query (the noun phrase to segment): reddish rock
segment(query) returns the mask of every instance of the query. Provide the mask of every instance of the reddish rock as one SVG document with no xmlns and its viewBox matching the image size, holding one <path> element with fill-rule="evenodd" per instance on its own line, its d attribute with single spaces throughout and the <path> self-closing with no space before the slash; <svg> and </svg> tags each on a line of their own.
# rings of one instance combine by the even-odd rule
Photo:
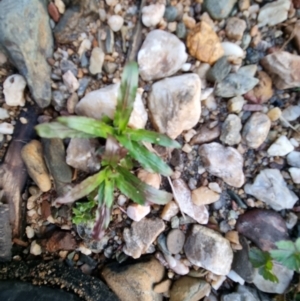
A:
<svg viewBox="0 0 300 301">
<path fill-rule="evenodd" d="M 300 0 L 293 0 L 293 4 L 295 9 L 299 9 L 300 7 Z"/>
<path fill-rule="evenodd" d="M 47 251 L 51 252 L 55 252 L 61 250 L 70 251 L 72 251 L 77 248 L 77 244 L 70 232 L 58 231 L 57 230 L 48 240 L 46 244 L 46 247 Z"/>
<path fill-rule="evenodd" d="M 60 18 L 60 14 L 57 8 L 53 2 L 50 2 L 48 6 L 48 12 L 52 19 L 56 22 L 58 22 Z"/>
<path fill-rule="evenodd" d="M 285 221 L 281 216 L 281 215 L 271 210 L 257 209 L 249 211 L 244 214 L 239 216 L 236 226 L 237 231 L 249 239 L 261 249 L 265 251 L 275 248 L 275 243 L 282 240 L 288 240 L 289 238 Z"/>
<path fill-rule="evenodd" d="M 49 202 L 47 200 L 43 200 L 41 206 L 41 217 L 46 220 L 51 214 L 51 208 Z"/>
</svg>

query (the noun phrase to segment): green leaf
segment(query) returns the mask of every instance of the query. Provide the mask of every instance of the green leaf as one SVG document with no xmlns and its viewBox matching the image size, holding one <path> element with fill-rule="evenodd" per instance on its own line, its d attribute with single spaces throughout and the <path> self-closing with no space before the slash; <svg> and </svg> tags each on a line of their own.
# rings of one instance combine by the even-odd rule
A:
<svg viewBox="0 0 300 301">
<path fill-rule="evenodd" d="M 300 252 L 300 238 L 299 238 L 295 241 L 295 245 L 298 252 Z"/>
<path fill-rule="evenodd" d="M 77 200 L 82 198 L 90 193 L 95 189 L 105 180 L 107 171 L 104 169 L 96 174 L 87 178 L 83 181 L 72 188 L 65 196 L 57 198 L 55 201 L 56 204 L 61 204 L 72 203 Z"/>
<path fill-rule="evenodd" d="M 105 183 L 104 195 L 104 199 L 105 205 L 109 208 L 111 208 L 114 200 L 114 188 L 115 182 L 114 184 L 114 179 L 106 179 L 104 183 Z"/>
<path fill-rule="evenodd" d="M 120 174 L 116 179 L 116 183 L 118 187 L 127 197 L 132 199 L 135 203 L 143 204 L 146 202 L 155 204 L 164 205 L 173 199 L 173 195 L 165 191 L 159 190 L 143 182 L 138 178 L 131 173 L 126 169 L 120 166 L 115 169 Z"/>
<path fill-rule="evenodd" d="M 276 245 L 278 249 L 269 251 L 272 258 L 283 265 L 292 270 L 299 271 L 300 269 L 300 253 L 297 249 L 295 244 L 291 241 L 280 241 L 276 243 Z"/>
<path fill-rule="evenodd" d="M 142 166 L 142 167 L 151 172 L 158 173 L 159 173 L 165 176 L 171 176 L 173 173 L 172 169 L 159 157 L 155 154 L 147 150 L 146 148 L 135 141 L 131 141 L 125 136 L 116 136 L 117 140 L 128 150 L 131 157 L 138 161 Z"/>
<path fill-rule="evenodd" d="M 45 138 L 58 138 L 62 139 L 69 138 L 92 138 L 97 136 L 90 134 L 89 134 L 79 131 L 70 128 L 58 122 L 53 122 L 49 123 L 45 123 L 37 125 L 35 128 L 39 136 Z"/>
<path fill-rule="evenodd" d="M 158 133 L 142 129 L 132 129 L 128 128 L 124 134 L 128 135 L 129 136 L 127 137 L 133 141 L 141 142 L 139 141 L 148 142 L 167 147 L 178 148 L 182 147 L 181 146 L 178 142 L 174 140 L 163 134 Z"/>
<path fill-rule="evenodd" d="M 278 283 L 279 282 L 277 277 L 276 276 L 272 271 L 272 268 L 270 271 L 269 269 L 265 267 L 260 267 L 258 271 L 260 275 L 262 275 L 264 279 L 268 280 L 272 282 Z"/>
<path fill-rule="evenodd" d="M 121 134 L 126 128 L 130 118 L 133 108 L 137 90 L 138 84 L 138 66 L 136 62 L 131 62 L 126 65 L 123 71 L 121 83 L 120 88 L 118 93 L 117 104 L 116 110 L 114 118 L 114 126 L 118 129 L 118 133 Z"/>
<path fill-rule="evenodd" d="M 249 257 L 250 261 L 255 268 L 258 268 L 265 265 L 267 262 L 271 260 L 270 254 L 268 252 L 264 252 L 256 248 L 251 248 L 249 252 Z"/>
<path fill-rule="evenodd" d="M 107 138 L 107 135 L 113 135 L 114 131 L 114 129 L 110 126 L 103 122 L 92 118 L 77 116 L 70 116 L 66 117 L 58 117 L 57 120 L 62 124 L 72 129 L 93 135 L 95 137 Z"/>
</svg>

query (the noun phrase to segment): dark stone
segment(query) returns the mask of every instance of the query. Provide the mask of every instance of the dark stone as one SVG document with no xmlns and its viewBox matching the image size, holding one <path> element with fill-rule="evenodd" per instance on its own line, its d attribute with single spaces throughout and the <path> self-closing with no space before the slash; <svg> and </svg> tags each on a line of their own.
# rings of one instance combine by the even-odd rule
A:
<svg viewBox="0 0 300 301">
<path fill-rule="evenodd" d="M 165 10 L 164 17 L 168 22 L 172 22 L 176 21 L 177 17 L 178 19 L 179 12 L 178 14 L 178 9 L 174 6 L 167 6 Z"/>
<path fill-rule="evenodd" d="M 249 260 L 249 246 L 245 237 L 241 236 L 240 235 L 239 241 L 243 248 L 242 250 L 237 250 L 234 252 L 234 256 L 232 264 L 232 270 L 234 271 L 240 276 L 247 282 L 252 283 L 254 275 L 254 270 L 252 265 L 250 261 Z"/>
<path fill-rule="evenodd" d="M 63 73 L 65 73 L 70 70 L 74 75 L 76 77 L 78 72 L 78 68 L 77 67 L 73 62 L 69 60 L 64 59 L 62 60 L 61 60 L 60 64 L 60 68 Z"/>
<path fill-rule="evenodd" d="M 51 96 L 51 69 L 46 60 L 48 58 L 52 57 L 53 51 L 53 39 L 51 31 L 48 12 L 47 11 L 46 0 L 21 0 L 17 1 L 3 0 L 0 3 L 0 47 L 8 56 L 10 60 L 24 77 L 25 77 L 31 93 L 37 104 L 42 108 L 46 107 L 50 104 Z"/>
<path fill-rule="evenodd" d="M 260 60 L 261 56 L 258 50 L 254 49 L 250 47 L 248 47 L 246 51 L 246 62 L 250 64 L 258 64 L 259 60 Z"/>
<path fill-rule="evenodd" d="M 228 61 L 227 57 L 225 56 L 224 56 L 220 58 L 208 72 L 207 75 L 207 80 L 208 80 L 212 82 L 220 82 L 228 75 L 231 70 L 231 65 Z"/>
<path fill-rule="evenodd" d="M 229 16 L 229 15 L 233 9 L 234 5 L 236 4 L 237 0 L 204 0 L 203 4 L 204 8 L 209 14 L 213 19 L 220 20 L 224 19 Z"/>
<path fill-rule="evenodd" d="M 5 261 L 7 261 L 11 260 L 12 237 L 12 231 L 9 220 L 9 209 L 8 205 L 4 204 L 0 206 L 0 262 Z"/>
<path fill-rule="evenodd" d="M 246 237 L 259 247 L 262 251 L 268 251 L 275 248 L 275 243 L 282 240 L 288 240 L 289 238 L 285 221 L 277 212 L 271 210 L 257 209 L 249 211 L 242 215 L 240 215 L 237 221 L 236 228 L 238 232 Z"/>
</svg>

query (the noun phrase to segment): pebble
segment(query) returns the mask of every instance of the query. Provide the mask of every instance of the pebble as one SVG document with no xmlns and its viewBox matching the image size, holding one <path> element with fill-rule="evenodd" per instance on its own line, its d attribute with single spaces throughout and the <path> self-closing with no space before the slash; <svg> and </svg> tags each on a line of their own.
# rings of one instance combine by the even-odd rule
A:
<svg viewBox="0 0 300 301">
<path fill-rule="evenodd" d="M 213 273 L 217 275 L 227 275 L 230 271 L 233 258 L 233 252 L 230 245 L 229 241 L 222 236 L 222 235 L 215 231 L 203 226 L 194 224 L 189 234 L 188 234 L 184 248 L 185 253 L 188 259 L 193 265 L 204 268 Z M 209 248 L 207 247 L 209 244 Z"/>
<path fill-rule="evenodd" d="M 137 177 L 143 182 L 157 189 L 159 189 L 161 184 L 161 178 L 160 174 L 154 173 L 149 172 L 143 169 L 140 169 L 138 172 Z"/>
<path fill-rule="evenodd" d="M 3 53 L 0 51 L 0 66 L 4 65 L 7 61 L 7 56 Z"/>
<path fill-rule="evenodd" d="M 21 152 L 21 156 L 27 168 L 28 173 L 32 179 L 42 192 L 48 192 L 51 188 L 51 183 L 50 178 L 43 156 L 43 150 L 42 145 L 38 140 L 33 140 L 28 143 L 23 147 Z"/>
<path fill-rule="evenodd" d="M 185 241 L 185 235 L 181 230 L 177 229 L 174 229 L 170 231 L 167 236 L 166 242 L 168 250 L 171 254 L 177 254 L 181 252 L 183 248 Z"/>
<path fill-rule="evenodd" d="M 69 232 L 58 230 L 51 235 L 51 237 L 46 240 L 46 250 L 51 253 L 56 252 L 62 250 L 68 251 L 72 251 L 76 249 L 77 248 L 77 244 L 75 239 L 72 235 L 71 232 Z"/>
<path fill-rule="evenodd" d="M 284 156 L 288 154 L 294 150 L 294 146 L 291 143 L 286 136 L 282 135 L 268 148 L 267 152 L 269 156 Z"/>
<path fill-rule="evenodd" d="M 155 240 L 159 235 L 159 234 L 163 232 L 165 228 L 165 224 L 162 220 L 158 218 L 150 219 L 145 218 L 138 222 L 133 222 L 130 229 L 126 227 L 123 232 L 124 242 L 125 240 L 125 245 L 123 248 L 124 253 L 134 258 L 138 258 L 147 251 L 150 246 Z"/>
<path fill-rule="evenodd" d="M 252 114 L 250 118 L 247 121 L 244 126 L 242 134 L 243 141 L 248 145 L 248 147 L 255 149 L 261 146 L 266 139 L 269 133 L 271 126 L 271 122 L 268 116 L 265 114 L 258 112 Z"/>
<path fill-rule="evenodd" d="M 273 3 L 268 3 L 261 8 L 260 8 L 258 16 L 258 27 L 262 27 L 266 25 L 271 26 L 284 22 L 288 17 L 288 13 L 291 5 L 291 1 L 289 0 L 278 0 L 276 1 L 271 2 Z"/>
<path fill-rule="evenodd" d="M 180 211 L 186 214 L 201 224 L 207 224 L 209 215 L 207 208 L 203 205 L 204 206 L 198 206 L 193 203 L 192 198 L 191 192 L 185 182 L 181 179 L 175 179 L 173 182 L 173 191 L 174 197 L 180 209 Z"/>
<path fill-rule="evenodd" d="M 218 143 L 214 142 L 209 144 L 204 144 L 199 147 L 199 154 L 204 166 L 207 171 L 213 175 L 221 178 L 228 184 L 234 187 L 240 187 L 244 184 L 245 178 L 243 171 L 243 158 L 239 152 L 235 149 L 231 147 L 225 147 Z"/>
<path fill-rule="evenodd" d="M 138 222 L 142 220 L 143 218 L 149 214 L 151 209 L 149 205 L 142 205 L 136 204 L 132 204 L 127 207 L 127 211 L 126 212 L 128 217 L 136 222 Z"/>
<path fill-rule="evenodd" d="M 211 17 L 216 20 L 221 20 L 227 18 L 230 14 L 233 9 L 234 6 L 237 2 L 237 0 L 204 0 L 203 5 L 204 9 L 208 12 Z"/>
<path fill-rule="evenodd" d="M 153 84 L 151 92 L 148 99 L 148 105 L 154 126 L 160 133 L 164 133 L 173 139 L 179 136 L 183 131 L 192 129 L 198 122 L 201 112 L 200 96 L 201 90 L 201 83 L 199 77 L 194 74 L 187 74 L 164 79 Z M 165 98 L 167 94 L 169 97 Z"/>
<path fill-rule="evenodd" d="M 99 47 L 94 47 L 91 54 L 89 69 L 90 73 L 94 75 L 102 72 L 102 68 L 105 58 L 105 54 L 101 48 Z"/>
<path fill-rule="evenodd" d="M 300 114 L 300 106 L 298 105 L 293 105 L 289 106 L 282 111 L 282 117 L 287 121 L 294 121 L 299 118 Z"/>
<path fill-rule="evenodd" d="M 57 7 L 60 14 L 64 14 L 65 12 L 65 5 L 63 1 L 61 0 L 55 0 L 54 2 L 56 7 Z"/>
<path fill-rule="evenodd" d="M 207 123 L 202 125 L 196 135 L 194 136 L 193 137 L 190 142 L 191 145 L 207 143 L 212 141 L 216 139 L 220 136 L 221 130 L 219 125 L 218 127 L 218 125 L 212 128 L 209 127 L 209 123 Z"/>
<path fill-rule="evenodd" d="M 290 166 L 300 168 L 300 152 L 293 151 L 291 152 L 287 155 L 287 162 Z"/>
<path fill-rule="evenodd" d="M 250 7 L 250 0 L 239 0 L 238 4 L 240 11 L 244 11 L 249 9 L 248 8 Z"/>
<path fill-rule="evenodd" d="M 228 57 L 224 56 L 219 59 L 216 62 L 212 68 L 208 71 L 206 76 L 207 80 L 211 81 L 212 82 L 220 82 L 230 73 L 231 69 L 231 65 L 228 61 Z"/>
<path fill-rule="evenodd" d="M 209 189 L 210 189 L 215 192 L 219 194 L 223 193 L 222 192 L 222 189 L 221 188 L 217 182 L 210 182 L 208 185 Z"/>
<path fill-rule="evenodd" d="M 184 39 L 186 37 L 187 31 L 187 30 L 184 23 L 183 22 L 179 22 L 178 24 L 177 22 L 176 33 L 177 37 L 180 39 Z"/>
<path fill-rule="evenodd" d="M 63 74 L 64 73 L 65 73 L 70 70 L 74 75 L 75 76 L 77 76 L 78 73 L 78 69 L 76 65 L 71 61 L 66 59 L 62 59 L 60 62 L 60 68 Z"/>
<path fill-rule="evenodd" d="M 240 67 L 237 73 L 240 74 L 248 76 L 254 77 L 257 71 L 257 65 L 255 64 L 251 64 L 253 65 L 247 65 Z"/>
<path fill-rule="evenodd" d="M 105 61 L 103 67 L 106 73 L 110 74 L 114 74 L 118 67 L 118 65 L 116 63 L 110 62 Z"/>
<path fill-rule="evenodd" d="M 209 63 L 210 65 L 217 61 L 217 60 L 223 56 L 224 52 L 220 42 L 219 38 L 212 27 L 204 21 L 199 22 L 189 33 L 187 37 L 187 42 L 186 40 L 187 47 L 191 56 L 195 57 L 198 61 Z"/>
<path fill-rule="evenodd" d="M 244 98 L 241 96 L 236 96 L 236 97 L 229 99 L 227 105 L 228 111 L 231 113 L 240 113 L 242 111 L 243 107 L 246 102 Z"/>
<path fill-rule="evenodd" d="M 14 131 L 14 126 L 11 124 L 6 122 L 2 122 L 0 125 L 0 134 L 12 135 Z"/>
<path fill-rule="evenodd" d="M 196 22 L 195 19 L 186 14 L 184 14 L 182 19 L 186 27 L 186 28 L 191 29 L 192 29 L 196 26 Z"/>
<path fill-rule="evenodd" d="M 108 6 L 112 6 L 113 7 L 117 5 L 119 1 L 117 0 L 105 0 L 105 1 Z"/>
<path fill-rule="evenodd" d="M 143 24 L 147 27 L 152 27 L 157 25 L 158 24 L 159 24 L 163 17 L 165 12 L 165 5 L 158 3 L 154 4 L 151 4 L 147 6 L 144 6 L 142 10 L 142 20 Z"/>
<path fill-rule="evenodd" d="M 234 97 L 236 96 L 245 94 L 256 86 L 259 81 L 259 80 L 255 78 L 237 74 L 229 74 L 222 82 L 218 83 L 216 87 L 215 94 L 217 96 L 228 98 Z"/>
<path fill-rule="evenodd" d="M 170 301 L 196 301 L 201 300 L 201 299 L 209 294 L 211 290 L 210 286 L 206 281 L 195 278 L 184 276 L 174 282 L 172 287 L 170 291 Z"/>
<path fill-rule="evenodd" d="M 174 201 L 171 201 L 165 205 L 160 216 L 163 220 L 168 221 L 170 221 L 172 218 L 173 217 L 177 215 L 179 211 L 179 207 L 178 206 Z"/>
<path fill-rule="evenodd" d="M 159 294 L 166 293 L 168 293 L 172 284 L 172 281 L 169 279 L 167 279 L 155 285 L 154 286 L 153 291 Z"/>
<path fill-rule="evenodd" d="M 240 130 L 241 132 L 242 126 L 241 120 L 237 115 L 233 114 L 229 114 L 226 118 L 222 126 L 220 140 L 225 144 L 232 146 L 240 143 L 241 139 Z"/>
<path fill-rule="evenodd" d="M 70 93 L 74 93 L 79 87 L 79 83 L 77 79 L 71 71 L 69 69 L 63 76 L 63 81 L 67 88 Z"/>
<path fill-rule="evenodd" d="M 226 29 L 225 27 L 226 36 L 231 40 L 241 40 L 243 36 L 245 30 L 247 26 L 245 21 L 242 19 L 236 17 L 232 17 L 227 20 Z"/>
<path fill-rule="evenodd" d="M 32 239 L 33 238 L 35 234 L 34 230 L 31 226 L 27 226 L 26 229 L 26 235 L 28 239 Z"/>
<path fill-rule="evenodd" d="M 280 120 L 280 118 L 282 114 L 282 110 L 281 112 L 280 108 L 276 107 L 274 108 L 272 108 L 267 114 L 267 115 L 272 122 L 277 121 L 279 118 Z"/>
<path fill-rule="evenodd" d="M 288 169 L 292 179 L 295 184 L 300 184 L 300 168 L 293 167 Z"/>
<path fill-rule="evenodd" d="M 262 169 L 256 177 L 253 184 L 246 184 L 244 187 L 244 191 L 248 194 L 255 196 L 259 200 L 264 202 L 275 210 L 277 211 L 285 209 L 291 209 L 294 205 L 298 199 L 294 192 L 289 189 L 286 182 L 284 181 L 283 177 L 278 169 Z"/>
<path fill-rule="evenodd" d="M 147 36 L 143 43 L 141 48 L 138 53 L 138 60 L 140 75 L 144 81 L 149 81 L 166 77 L 170 76 L 174 74 L 181 69 L 182 65 L 187 61 L 187 55 L 185 49 L 185 45 L 174 35 L 170 33 L 160 30 L 152 30 Z"/>
<path fill-rule="evenodd" d="M 80 58 L 80 59 L 84 56 L 85 52 L 90 50 L 92 46 L 92 44 L 90 40 L 89 39 L 85 39 L 81 42 L 80 46 L 78 50 L 78 54 Z"/>
<path fill-rule="evenodd" d="M 164 18 L 165 18 L 167 22 L 173 22 L 177 20 L 179 14 L 178 10 L 176 6 L 170 6 L 172 5 L 165 7 Z"/>
<path fill-rule="evenodd" d="M 203 186 L 204 187 L 200 187 L 192 191 L 192 200 L 194 204 L 199 206 L 203 205 L 207 205 L 215 202 L 219 200 L 220 196 L 220 194 L 212 190 L 207 187 Z"/>
<path fill-rule="evenodd" d="M 34 242 L 33 240 L 30 246 L 30 254 L 31 254 L 35 256 L 41 255 L 42 253 L 42 249 L 40 245 L 34 240 Z"/>
<path fill-rule="evenodd" d="M 292 88 L 300 86 L 300 56 L 292 54 L 288 52 L 282 51 L 276 51 L 264 57 L 260 62 L 263 67 L 270 76 L 271 76 L 273 83 L 277 89 L 285 89 Z"/>
<path fill-rule="evenodd" d="M 116 32 L 120 31 L 124 23 L 124 21 L 123 17 L 122 17 L 118 15 L 113 15 L 109 17 L 107 22 L 112 31 Z"/>
<path fill-rule="evenodd" d="M 224 56 L 230 56 L 238 58 L 243 58 L 245 56 L 244 52 L 242 48 L 236 44 L 231 42 L 223 42 L 222 41 L 221 46 L 223 49 Z"/>
<path fill-rule="evenodd" d="M 50 2 L 48 6 L 48 12 L 51 17 L 53 20 L 53 21 L 57 23 L 58 22 L 60 18 L 60 14 L 56 5 L 52 2 Z"/>
<path fill-rule="evenodd" d="M 73 92 L 69 98 L 68 97 L 67 103 L 67 107 L 68 113 L 73 114 L 75 113 L 75 108 L 77 104 L 79 99 L 78 94 L 74 92 L 74 94 Z"/>
<path fill-rule="evenodd" d="M 6 79 L 3 84 L 3 90 L 5 102 L 8 106 L 24 106 L 25 104 L 24 89 L 25 91 L 26 83 L 24 77 L 18 74 L 14 74 L 6 78 Z"/>
</svg>

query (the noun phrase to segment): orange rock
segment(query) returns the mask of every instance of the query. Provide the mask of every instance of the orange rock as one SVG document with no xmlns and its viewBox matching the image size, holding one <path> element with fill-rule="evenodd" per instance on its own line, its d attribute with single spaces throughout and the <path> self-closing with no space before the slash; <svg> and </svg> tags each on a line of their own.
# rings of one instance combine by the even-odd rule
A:
<svg viewBox="0 0 300 301">
<path fill-rule="evenodd" d="M 212 64 L 218 60 L 219 58 L 223 56 L 224 52 L 219 39 L 217 35 L 213 29 L 208 23 L 202 21 L 196 25 L 193 30 L 191 30 L 187 37 L 187 46 L 190 54 L 199 60 L 203 62 L 208 62 L 206 63 Z"/>
<path fill-rule="evenodd" d="M 57 231 L 48 239 L 46 243 L 46 247 L 47 251 L 51 252 L 55 252 L 60 250 L 71 251 L 72 251 L 77 248 L 77 244 L 70 232 L 58 231 Z"/>
<path fill-rule="evenodd" d="M 56 22 L 58 22 L 60 18 L 60 14 L 58 10 L 58 9 L 53 2 L 50 2 L 48 6 L 48 12 L 52 19 Z"/>
</svg>

